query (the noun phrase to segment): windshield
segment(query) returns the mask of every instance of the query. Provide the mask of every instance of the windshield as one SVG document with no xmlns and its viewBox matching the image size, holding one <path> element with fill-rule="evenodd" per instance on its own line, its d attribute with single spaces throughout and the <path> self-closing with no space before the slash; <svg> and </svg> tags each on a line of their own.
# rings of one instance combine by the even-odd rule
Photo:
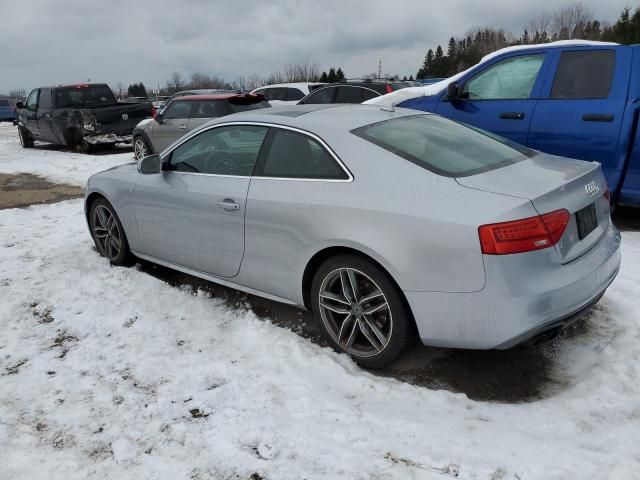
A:
<svg viewBox="0 0 640 480">
<path fill-rule="evenodd" d="M 251 110 L 255 110 L 264 108 L 268 108 L 271 106 L 266 100 L 262 100 L 239 98 L 233 98 L 228 101 L 229 109 L 230 113 L 237 113 Z"/>
<path fill-rule="evenodd" d="M 118 103 L 107 85 L 91 85 L 89 86 L 81 86 L 57 89 L 56 92 L 56 108 L 68 108 L 73 107 L 77 108 L 114 105 Z"/>
<path fill-rule="evenodd" d="M 359 128 L 351 131 L 356 135 L 424 168 L 444 176 L 455 177 L 470 176 L 512 164 L 535 155 L 535 151 L 477 129 L 470 128 L 459 123 L 433 115 L 416 115 L 388 120 Z"/>
</svg>

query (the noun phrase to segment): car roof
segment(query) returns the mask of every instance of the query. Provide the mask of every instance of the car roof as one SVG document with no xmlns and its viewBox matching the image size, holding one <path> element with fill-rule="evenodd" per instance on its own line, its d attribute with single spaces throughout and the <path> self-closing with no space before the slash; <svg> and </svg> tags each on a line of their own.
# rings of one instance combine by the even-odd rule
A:
<svg viewBox="0 0 640 480">
<path fill-rule="evenodd" d="M 233 98 L 249 98 L 254 97 L 257 99 L 264 99 L 263 95 L 258 93 L 254 94 L 245 93 L 247 94 L 229 93 L 225 94 L 221 92 L 220 94 L 198 95 L 186 95 L 181 97 L 177 97 L 174 101 L 196 101 L 219 100 L 225 100 Z"/>
<path fill-rule="evenodd" d="M 266 85 L 260 86 L 252 91 L 260 90 L 266 88 L 292 87 L 296 88 L 297 87 L 308 87 L 309 85 L 314 86 L 321 85 L 325 85 L 327 82 L 295 82 L 291 83 L 285 83 Z"/>
<path fill-rule="evenodd" d="M 367 125 L 395 118 L 419 115 L 432 115 L 428 113 L 411 109 L 395 108 L 381 108 L 375 105 L 351 104 L 312 104 L 310 105 L 298 105 L 278 107 L 248 111 L 230 115 L 209 121 L 206 125 L 241 121 L 261 123 L 268 123 L 285 126 L 295 127 L 313 132 L 321 135 L 349 131 Z"/>
</svg>

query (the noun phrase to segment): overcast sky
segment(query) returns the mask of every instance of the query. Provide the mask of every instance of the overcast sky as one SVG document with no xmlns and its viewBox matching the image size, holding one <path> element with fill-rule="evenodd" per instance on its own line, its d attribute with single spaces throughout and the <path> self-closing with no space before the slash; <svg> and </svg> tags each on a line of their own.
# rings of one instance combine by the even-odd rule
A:
<svg viewBox="0 0 640 480">
<path fill-rule="evenodd" d="M 353 77 L 377 71 L 378 60 L 382 60 L 383 72 L 415 75 L 427 50 L 441 43 L 444 48 L 451 34 L 459 35 L 476 26 L 502 27 L 518 35 L 527 20 L 542 11 L 551 11 L 564 3 L 557 0 L 538 0 L 531 2 L 508 0 L 366 0 L 269 0 L 260 2 L 244 0 L 102 0 L 0 0 L 0 9 L 2 13 L 0 49 L 0 93 L 19 88 L 29 90 L 36 86 L 84 81 L 107 82 L 113 86 L 120 81 L 126 84 L 142 81 L 148 87 L 163 86 L 173 71 L 178 71 L 186 78 L 197 71 L 231 80 L 254 73 L 265 75 L 282 67 L 287 62 L 314 61 L 322 71 L 333 65 L 341 66 L 347 75 Z M 629 0 L 586 1 L 598 20 L 613 22 Z"/>
</svg>

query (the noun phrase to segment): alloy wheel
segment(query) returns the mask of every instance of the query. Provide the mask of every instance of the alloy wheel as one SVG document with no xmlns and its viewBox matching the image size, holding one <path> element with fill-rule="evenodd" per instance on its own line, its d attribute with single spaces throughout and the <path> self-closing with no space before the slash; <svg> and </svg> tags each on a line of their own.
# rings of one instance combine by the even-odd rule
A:
<svg viewBox="0 0 640 480">
<path fill-rule="evenodd" d="M 93 235 L 96 241 L 100 254 L 111 260 L 115 259 L 120 253 L 122 242 L 120 230 L 114 214 L 106 207 L 102 205 L 97 205 L 93 211 L 92 227 Z"/>
<path fill-rule="evenodd" d="M 381 288 L 368 276 L 359 270 L 352 268 L 340 268 L 330 272 L 324 279 L 321 285 L 319 293 L 319 307 L 322 320 L 327 330 L 335 342 L 348 353 L 358 357 L 368 357 L 379 354 L 387 347 L 393 332 L 393 320 L 391 310 L 387 299 Z"/>
<path fill-rule="evenodd" d="M 148 155 L 148 152 L 146 144 L 144 140 L 140 137 L 138 137 L 134 142 L 134 155 L 137 161 L 143 158 Z"/>
</svg>

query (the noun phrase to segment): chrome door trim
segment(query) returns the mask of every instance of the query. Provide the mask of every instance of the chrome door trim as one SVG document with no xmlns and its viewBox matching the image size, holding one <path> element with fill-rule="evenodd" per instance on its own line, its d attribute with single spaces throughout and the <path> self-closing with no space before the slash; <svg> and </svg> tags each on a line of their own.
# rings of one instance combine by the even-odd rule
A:
<svg viewBox="0 0 640 480">
<path fill-rule="evenodd" d="M 346 166 L 326 142 L 319 136 L 311 132 L 295 127 L 273 123 L 266 122 L 244 121 L 236 121 L 232 122 L 218 123 L 190 133 L 175 144 L 166 149 L 160 154 L 161 162 L 176 149 L 192 138 L 207 131 L 217 128 L 239 125 L 270 127 L 294 131 L 312 138 L 320 143 L 329 153 L 342 169 L 348 178 L 346 179 L 326 179 L 278 177 L 271 177 L 247 175 L 243 176 L 214 174 L 195 172 L 180 172 L 170 171 L 173 173 L 192 175 L 202 175 L 218 177 L 235 178 L 247 178 L 256 179 L 317 182 L 342 183 L 348 183 L 353 181 L 354 177 Z"/>
</svg>

